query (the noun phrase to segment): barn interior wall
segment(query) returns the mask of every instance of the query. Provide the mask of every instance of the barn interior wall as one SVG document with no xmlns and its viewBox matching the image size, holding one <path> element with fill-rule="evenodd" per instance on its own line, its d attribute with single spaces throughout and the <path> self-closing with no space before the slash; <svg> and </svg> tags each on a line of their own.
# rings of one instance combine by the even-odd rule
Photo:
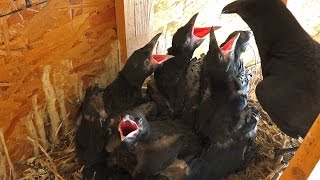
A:
<svg viewBox="0 0 320 180">
<path fill-rule="evenodd" d="M 10 156 L 15 163 L 32 153 L 32 146 L 26 137 L 32 134 L 27 128 L 30 123 L 37 127 L 36 120 L 39 116 L 47 127 L 51 125 L 50 119 L 55 118 L 61 126 L 61 134 L 67 132 L 71 127 L 64 131 L 65 125 L 74 122 L 73 116 L 83 97 L 85 88 L 95 83 L 105 86 L 113 80 L 119 70 L 118 38 L 116 32 L 115 0 L 51 0 L 47 3 L 43 0 L 33 0 L 31 6 L 27 8 L 24 0 L 0 1 L 0 8 L 0 128 L 4 133 Z M 154 6 L 153 27 L 154 33 L 163 32 L 157 51 L 164 52 L 171 46 L 171 39 L 174 32 L 181 26 L 186 23 L 193 14 L 200 12 L 196 25 L 203 26 L 222 25 L 221 29 L 217 31 L 217 39 L 220 44 L 228 35 L 235 30 L 247 29 L 247 25 L 236 15 L 226 15 L 220 17 L 221 8 L 233 0 L 155 0 Z M 319 13 L 320 3 L 316 0 L 289 0 L 288 7 L 308 33 L 317 40 L 320 40 L 320 17 Z M 251 65 L 259 61 L 257 48 L 252 38 L 251 44 L 253 51 L 248 51 L 244 56 L 247 65 Z M 208 37 L 195 54 L 197 56 L 208 51 Z M 49 139 L 50 132 L 46 132 Z"/>
<path fill-rule="evenodd" d="M 32 146 L 26 137 L 32 135 L 27 128 L 30 124 L 39 129 L 36 119 L 40 117 L 46 127 L 54 123 L 49 120 L 56 118 L 60 134 L 65 134 L 69 132 L 74 121 L 73 115 L 83 97 L 85 88 L 94 83 L 98 83 L 103 86 L 108 84 L 116 75 L 119 69 L 118 50 L 118 43 L 116 31 L 115 4 L 114 0 L 51 0 L 46 3 L 44 0 L 33 0 L 27 9 L 24 0 L 15 1 L 0 1 L 0 43 L 0 128 L 3 132 L 11 159 L 16 162 L 32 153 Z M 49 140 L 50 132 L 46 132 Z"/>
</svg>

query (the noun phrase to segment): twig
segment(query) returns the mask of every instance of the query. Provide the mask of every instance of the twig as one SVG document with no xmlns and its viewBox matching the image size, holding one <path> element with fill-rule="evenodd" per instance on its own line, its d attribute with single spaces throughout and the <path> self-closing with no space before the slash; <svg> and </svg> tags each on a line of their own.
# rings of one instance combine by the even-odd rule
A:
<svg viewBox="0 0 320 180">
<path fill-rule="evenodd" d="M 252 167 L 253 167 L 265 178 L 267 177 L 262 173 L 260 169 L 253 164 L 252 163 Z"/>
<path fill-rule="evenodd" d="M 38 138 L 37 135 L 35 127 L 34 127 L 31 115 L 31 113 L 29 113 L 26 118 L 25 120 L 26 126 L 28 133 L 31 137 L 31 138 L 36 139 Z M 35 156 L 38 157 L 39 155 L 39 150 L 37 145 L 35 144 L 33 144 L 33 151 Z"/>
<path fill-rule="evenodd" d="M 55 133 L 54 132 L 54 137 L 57 138 L 58 136 L 58 134 L 61 128 L 63 123 L 61 122 L 58 127 Z"/>
<path fill-rule="evenodd" d="M 57 97 L 59 103 L 60 109 L 60 113 L 61 119 L 63 123 L 62 130 L 64 135 L 66 135 L 68 132 L 70 127 L 68 126 L 70 125 L 67 112 L 66 110 L 65 101 L 65 97 L 63 89 L 62 89 L 58 87 L 56 87 L 56 91 Z"/>
<path fill-rule="evenodd" d="M 50 163 L 51 164 L 45 164 L 54 175 L 60 179 L 63 180 L 64 178 L 60 175 L 59 174 L 56 170 L 57 169 L 54 164 L 54 162 L 50 156 L 44 148 L 43 146 L 42 146 L 37 142 L 28 136 L 27 139 L 36 144 L 48 159 Z M 49 165 L 52 164 L 52 166 Z"/>
<path fill-rule="evenodd" d="M 6 159 L 5 155 L 4 148 L 0 142 L 0 179 L 6 179 L 6 173 L 7 175 L 6 170 L 6 164 L 5 159 Z"/>
<path fill-rule="evenodd" d="M 61 120 L 60 119 L 59 113 L 57 111 L 56 106 L 55 104 L 57 99 L 56 96 L 53 85 L 51 84 L 50 79 L 50 73 L 51 67 L 48 65 L 44 67 L 43 77 L 42 78 L 43 88 L 45 93 L 46 101 L 48 108 L 48 113 L 50 118 L 51 124 L 51 137 L 53 144 L 59 144 L 60 141 L 58 136 L 55 136 L 58 131 L 58 127 L 60 123 Z"/>
<path fill-rule="evenodd" d="M 272 178 L 275 177 L 276 174 L 280 172 L 285 168 L 287 167 L 287 164 L 282 164 L 278 166 L 274 169 L 276 170 L 274 170 L 265 178 L 268 180 L 274 179 Z"/>
<path fill-rule="evenodd" d="M 8 151 L 7 147 L 5 143 L 4 135 L 2 129 L 0 129 L 0 137 L 2 144 L 3 149 L 7 159 L 7 162 L 9 166 L 10 172 L 10 177 L 12 174 L 13 179 L 16 179 L 16 175 L 13 164 L 12 164 Z"/>
<path fill-rule="evenodd" d="M 43 115 L 41 116 L 38 108 L 37 99 L 37 95 L 34 95 L 32 98 L 32 104 L 35 121 L 38 129 L 38 132 L 42 142 L 45 149 L 48 149 L 49 145 L 46 135 L 45 130 Z"/>
</svg>

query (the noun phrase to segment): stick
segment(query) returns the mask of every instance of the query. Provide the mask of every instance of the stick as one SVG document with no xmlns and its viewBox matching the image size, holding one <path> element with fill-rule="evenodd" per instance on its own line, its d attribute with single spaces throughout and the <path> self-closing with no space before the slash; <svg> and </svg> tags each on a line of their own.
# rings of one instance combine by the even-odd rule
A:
<svg viewBox="0 0 320 180">
<path fill-rule="evenodd" d="M 51 84 L 50 79 L 50 73 L 51 67 L 48 65 L 44 67 L 44 70 L 42 79 L 43 87 L 45 94 L 46 101 L 48 108 L 48 113 L 50 118 L 51 124 L 51 139 L 54 145 L 55 144 L 59 144 L 60 141 L 58 136 L 55 136 L 56 132 L 58 132 L 58 127 L 60 123 L 60 117 L 55 104 L 57 99 L 56 96 L 53 85 Z"/>
<path fill-rule="evenodd" d="M 31 138 L 35 139 L 39 138 L 37 137 L 37 133 L 32 120 L 31 114 L 32 113 L 28 114 L 25 121 L 27 130 L 29 135 L 31 136 Z M 36 144 L 33 143 L 33 151 L 35 156 L 38 157 L 39 155 L 39 150 Z"/>
<path fill-rule="evenodd" d="M 4 179 L 2 180 L 6 179 L 6 166 L 5 157 L 6 159 L 5 155 L 4 148 L 0 142 L 0 179 Z"/>
<path fill-rule="evenodd" d="M 70 125 L 67 112 L 66 110 L 65 101 L 65 97 L 63 89 L 61 89 L 57 87 L 56 86 L 56 90 L 57 98 L 59 103 L 60 109 L 60 113 L 61 119 L 63 123 L 62 130 L 64 135 L 66 135 L 69 131 L 69 127 Z"/>
<path fill-rule="evenodd" d="M 0 137 L 3 149 L 6 156 L 10 171 L 10 178 L 12 174 L 13 179 L 16 179 L 16 175 L 13 164 L 12 164 L 8 151 L 7 147 L 5 143 L 4 135 L 2 129 L 0 129 Z"/>
<path fill-rule="evenodd" d="M 51 164 L 45 164 L 54 175 L 60 179 L 64 180 L 62 179 L 65 179 L 60 175 L 59 174 L 56 169 L 57 169 L 55 165 L 54 166 L 54 162 L 50 156 L 44 148 L 43 146 L 42 146 L 37 142 L 31 138 L 29 137 L 27 137 L 27 139 L 36 144 L 48 159 L 50 163 Z M 53 166 L 53 167 L 49 165 L 52 164 Z"/>
<path fill-rule="evenodd" d="M 32 98 L 32 104 L 34 116 L 39 135 L 45 149 L 48 149 L 49 145 L 46 135 L 45 131 L 44 120 L 43 116 L 41 116 L 41 113 L 38 108 L 37 99 L 37 95 L 34 95 Z"/>
</svg>

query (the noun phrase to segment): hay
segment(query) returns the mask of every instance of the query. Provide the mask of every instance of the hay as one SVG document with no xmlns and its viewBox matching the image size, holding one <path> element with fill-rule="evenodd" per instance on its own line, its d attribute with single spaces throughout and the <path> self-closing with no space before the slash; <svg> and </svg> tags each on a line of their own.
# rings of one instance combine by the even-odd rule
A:
<svg viewBox="0 0 320 180">
<path fill-rule="evenodd" d="M 81 167 L 76 160 L 74 148 L 73 138 L 71 138 L 73 133 L 69 133 L 70 136 L 66 136 L 60 139 L 62 143 L 58 146 L 54 146 L 48 151 L 36 140 L 28 136 L 27 139 L 37 146 L 41 151 L 42 155 L 29 158 L 24 162 L 20 164 L 16 164 L 17 169 L 20 173 L 19 175 L 20 179 L 64 179 L 82 179 L 81 172 Z"/>
<path fill-rule="evenodd" d="M 292 154 L 276 157 L 275 152 L 276 149 L 281 148 L 293 147 L 300 144 L 299 140 L 291 138 L 282 133 L 270 120 L 269 116 L 264 112 L 259 104 L 255 95 L 254 90 L 259 81 L 261 81 L 261 73 L 259 64 L 249 68 L 253 71 L 252 85 L 250 91 L 250 104 L 256 105 L 260 111 L 260 121 L 257 136 L 252 146 L 248 150 L 248 154 L 241 170 L 227 177 L 228 180 L 253 179 L 251 180 L 262 179 L 278 179 L 281 175 L 283 171 L 287 166 Z M 51 148 L 47 150 L 33 138 L 28 137 L 29 140 L 38 147 L 41 149 L 41 155 L 29 158 L 27 161 L 20 164 L 16 164 L 16 169 L 18 169 L 20 179 L 32 179 L 36 178 L 43 179 L 81 179 L 82 177 L 81 172 L 83 167 L 77 162 L 75 151 L 74 136 L 74 130 L 71 130 L 68 134 L 63 137 L 60 137 L 61 141 L 60 145 L 50 146 Z"/>
<path fill-rule="evenodd" d="M 13 179 L 17 179 L 15 178 L 17 177 L 15 169 L 9 155 L 7 147 L 5 142 L 4 135 L 2 129 L 0 129 L 0 153 L 2 157 L 0 158 L 4 159 L 6 158 L 9 169 L 9 178 L 10 180 L 12 176 Z M 2 160 L 1 165 L 2 167 L 4 163 L 4 160 Z M 6 167 L 4 164 L 4 168 Z M 0 172 L 2 171 L 1 169 Z M 5 175 L 4 177 L 6 177 Z M 5 155 L 2 155 L 3 154 Z"/>
</svg>

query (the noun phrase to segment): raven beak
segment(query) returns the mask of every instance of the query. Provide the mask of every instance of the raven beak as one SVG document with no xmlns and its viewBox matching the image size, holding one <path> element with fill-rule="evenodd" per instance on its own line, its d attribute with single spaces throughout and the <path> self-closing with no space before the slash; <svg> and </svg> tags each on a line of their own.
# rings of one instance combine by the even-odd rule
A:
<svg viewBox="0 0 320 180">
<path fill-rule="evenodd" d="M 219 47 L 215 36 L 214 27 L 212 27 L 210 31 L 210 39 L 209 46 L 209 50 L 219 50 Z"/>
<path fill-rule="evenodd" d="M 220 48 L 220 50 L 221 54 L 225 57 L 223 58 L 229 61 L 226 69 L 226 73 L 228 71 L 230 66 L 232 62 L 231 61 L 231 57 L 230 59 L 231 54 L 233 54 L 236 44 L 237 41 L 240 36 L 240 33 L 238 33 L 230 39 L 225 45 Z"/>
<path fill-rule="evenodd" d="M 193 16 L 185 26 L 191 25 L 194 26 L 196 20 L 199 13 L 197 13 L 194 15 Z"/>
<path fill-rule="evenodd" d="M 236 43 L 240 35 L 240 33 L 238 33 L 230 39 L 225 45 L 220 48 L 221 50 L 226 52 L 234 50 Z"/>
<path fill-rule="evenodd" d="M 152 48 L 152 50 L 150 56 L 151 64 L 156 65 L 157 65 L 161 64 L 175 56 L 168 55 L 164 55 L 156 54 L 152 55 L 152 52 L 156 45 L 161 35 L 161 33 L 158 34 L 152 38 L 150 42 L 148 43 Z"/>
<path fill-rule="evenodd" d="M 224 7 L 221 13 L 224 14 L 228 14 L 237 13 L 237 10 L 239 6 L 239 1 L 235 1 L 229 4 Z"/>
<path fill-rule="evenodd" d="M 151 64 L 156 65 L 157 65 L 161 64 L 175 56 L 167 55 L 157 55 L 159 54 L 152 55 L 152 53 L 162 33 L 159 33 L 155 36 L 154 36 L 146 46 L 148 46 L 152 48 L 150 51 L 150 60 Z"/>
<path fill-rule="evenodd" d="M 154 36 L 146 46 L 151 46 L 153 50 L 156 45 L 162 33 L 158 33 L 158 34 Z"/>
<path fill-rule="evenodd" d="M 195 41 L 199 40 L 203 40 L 207 34 L 209 34 L 212 27 L 196 27 L 194 26 L 198 15 L 200 13 L 196 13 L 189 21 L 186 25 L 187 26 L 191 27 L 192 33 L 192 39 Z M 215 26 L 214 29 L 217 30 L 221 28 L 221 26 Z"/>
</svg>

